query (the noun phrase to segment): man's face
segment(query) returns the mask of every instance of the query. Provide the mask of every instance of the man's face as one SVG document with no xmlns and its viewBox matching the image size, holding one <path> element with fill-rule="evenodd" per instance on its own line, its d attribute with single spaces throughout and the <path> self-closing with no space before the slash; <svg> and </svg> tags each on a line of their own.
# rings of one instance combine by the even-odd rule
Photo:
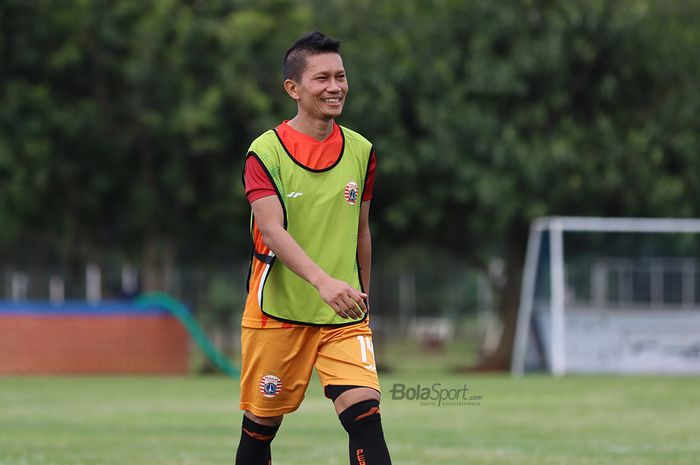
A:
<svg viewBox="0 0 700 465">
<path fill-rule="evenodd" d="M 295 84 L 296 96 L 293 95 L 299 106 L 299 110 L 312 118 L 328 120 L 338 117 L 341 113 L 344 105 L 345 98 L 348 92 L 348 85 L 342 60 L 339 54 L 335 53 L 312 54 L 306 57 L 306 66 L 301 77 L 301 82 Z"/>
</svg>

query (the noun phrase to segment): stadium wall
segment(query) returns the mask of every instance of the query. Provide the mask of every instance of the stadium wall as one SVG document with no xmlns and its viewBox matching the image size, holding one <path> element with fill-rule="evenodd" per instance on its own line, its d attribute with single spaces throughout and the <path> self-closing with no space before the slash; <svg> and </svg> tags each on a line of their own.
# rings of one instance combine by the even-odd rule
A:
<svg viewBox="0 0 700 465">
<path fill-rule="evenodd" d="M 41 302 L 14 302 L 0 301 L 0 375 L 105 374 L 158 374 L 169 375 L 186 374 L 188 366 L 189 340 L 188 334 L 175 317 L 171 316 L 166 310 L 158 308 L 138 308 L 126 303 L 103 303 L 93 305 L 82 302 L 67 302 L 59 306 Z"/>
</svg>

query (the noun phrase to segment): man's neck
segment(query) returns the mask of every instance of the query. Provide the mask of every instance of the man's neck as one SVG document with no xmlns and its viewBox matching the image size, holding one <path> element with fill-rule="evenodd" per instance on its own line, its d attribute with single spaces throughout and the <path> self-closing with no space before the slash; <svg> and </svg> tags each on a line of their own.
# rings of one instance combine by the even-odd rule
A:
<svg viewBox="0 0 700 465">
<path fill-rule="evenodd" d="M 297 131 L 307 135 L 319 141 L 325 140 L 331 133 L 333 129 L 334 119 L 326 120 L 311 120 L 303 118 L 298 115 L 288 121 L 288 124 Z"/>
</svg>

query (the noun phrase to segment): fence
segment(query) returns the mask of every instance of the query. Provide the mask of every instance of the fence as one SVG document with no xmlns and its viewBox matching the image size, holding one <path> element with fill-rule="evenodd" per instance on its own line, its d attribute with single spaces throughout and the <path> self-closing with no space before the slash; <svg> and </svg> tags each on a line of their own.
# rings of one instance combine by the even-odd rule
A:
<svg viewBox="0 0 700 465">
<path fill-rule="evenodd" d="M 484 276 L 465 265 L 431 256 L 429 265 L 420 259 L 411 259 L 412 263 L 388 260 L 374 264 L 372 273 L 371 306 L 373 310 L 372 325 L 379 331 L 391 337 L 415 337 L 425 339 L 449 339 L 459 335 L 459 322 L 466 318 L 482 317 L 480 321 L 493 320 L 482 316 L 491 310 L 492 297 L 490 288 Z M 71 271 L 56 267 L 26 269 L 5 265 L 0 275 L 0 299 L 16 302 L 42 300 L 59 306 L 68 299 L 80 299 L 95 305 L 104 300 L 132 298 L 140 292 L 141 270 L 131 264 L 101 265 L 90 263 Z M 179 267 L 173 270 L 166 291 L 186 303 L 222 349 L 234 351 L 236 347 L 237 332 L 246 296 L 245 287 L 248 270 L 248 263 L 230 263 L 214 267 Z"/>
</svg>

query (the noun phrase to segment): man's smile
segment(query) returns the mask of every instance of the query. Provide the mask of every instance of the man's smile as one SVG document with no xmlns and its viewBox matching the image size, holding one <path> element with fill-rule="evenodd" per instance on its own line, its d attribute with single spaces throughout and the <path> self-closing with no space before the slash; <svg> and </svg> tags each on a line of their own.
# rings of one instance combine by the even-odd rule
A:
<svg viewBox="0 0 700 465">
<path fill-rule="evenodd" d="M 333 104 L 337 104 L 341 102 L 343 98 L 339 97 L 332 97 L 330 98 L 321 98 L 321 102 L 322 101 L 325 103 Z"/>
</svg>

